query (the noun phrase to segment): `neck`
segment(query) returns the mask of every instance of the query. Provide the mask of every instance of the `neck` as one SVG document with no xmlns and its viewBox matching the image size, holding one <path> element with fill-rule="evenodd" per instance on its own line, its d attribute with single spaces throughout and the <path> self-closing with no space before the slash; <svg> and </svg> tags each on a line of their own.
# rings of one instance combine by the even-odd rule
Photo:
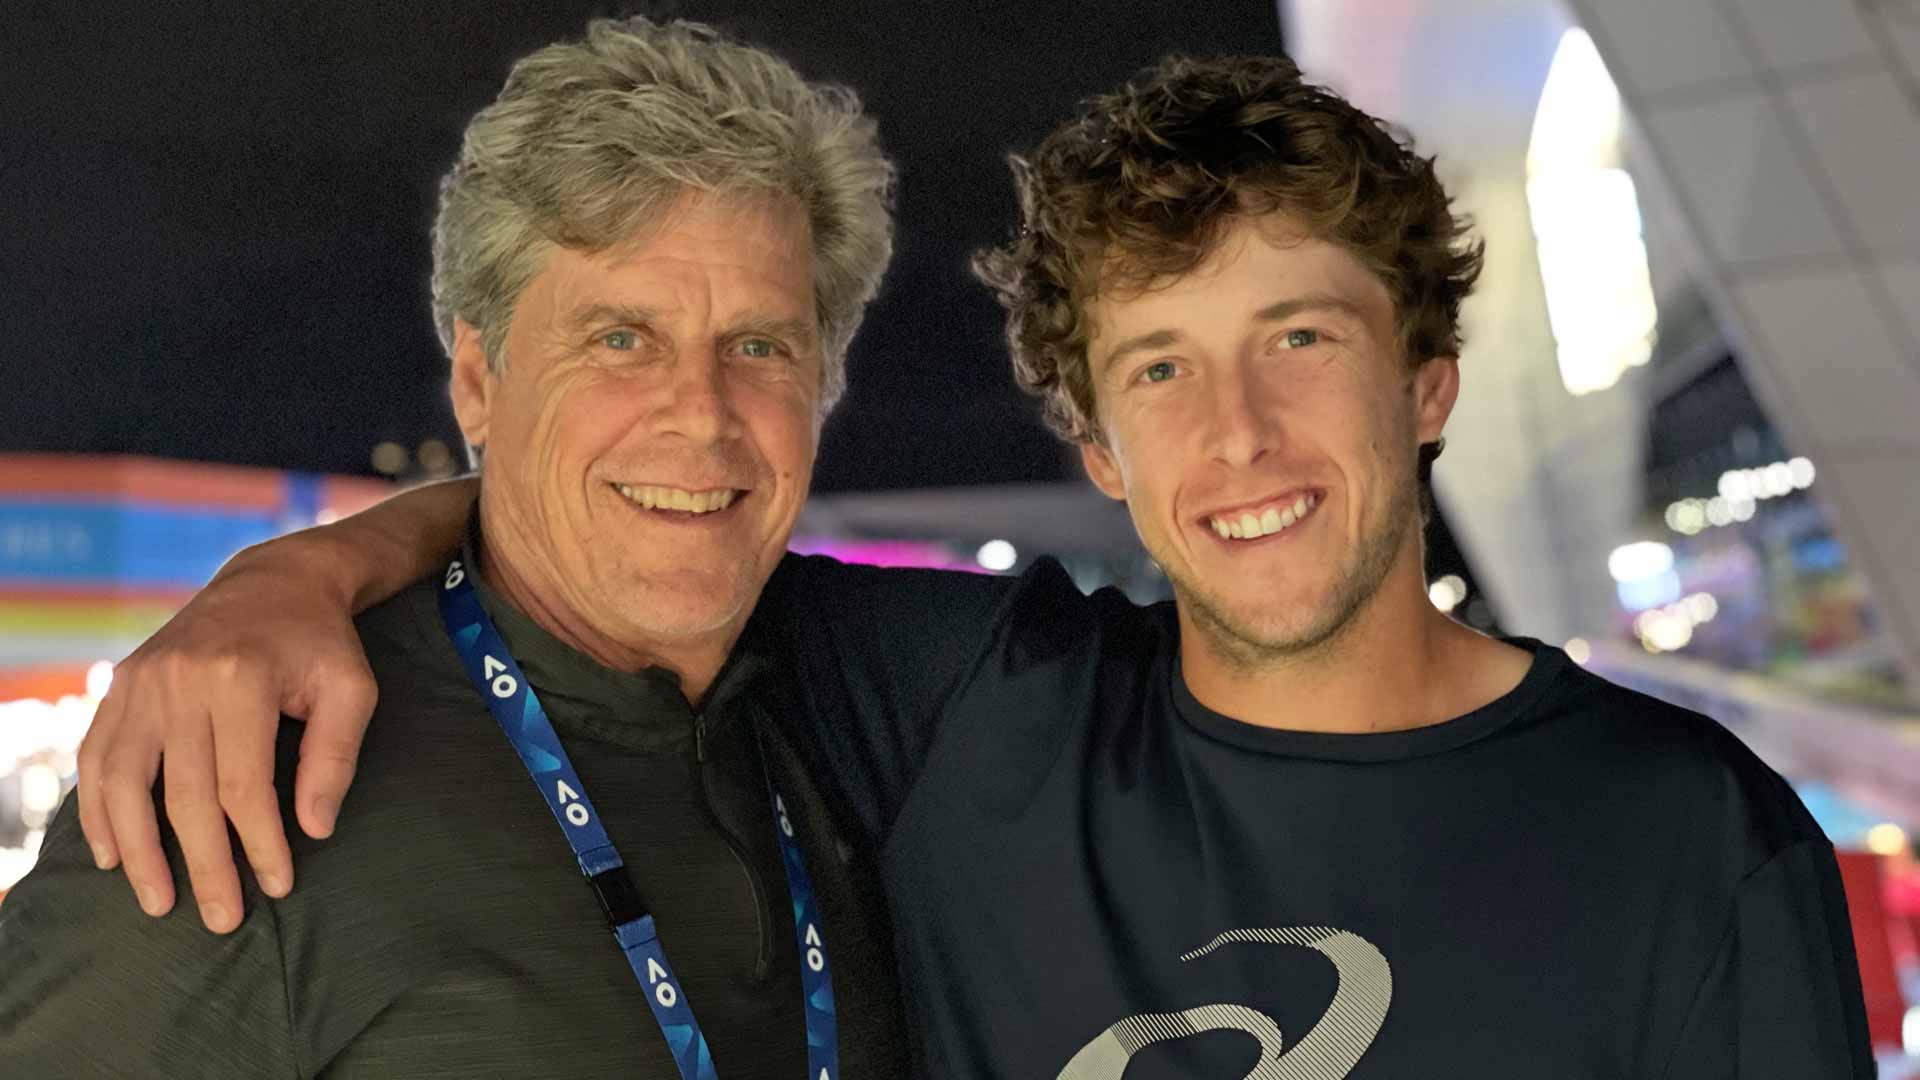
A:
<svg viewBox="0 0 1920 1080">
<path fill-rule="evenodd" d="M 556 638 L 607 668 L 632 673 L 658 666 L 677 675 L 685 699 L 699 706 L 714 682 L 740 632 L 740 626 L 727 627 L 717 638 L 680 642 L 646 641 L 643 635 L 600 626 L 584 614 L 585 607 L 562 582 L 551 581 L 551 560 L 543 559 L 512 524 L 489 512 L 483 491 L 479 559 L 488 584 L 510 604 Z"/>
<path fill-rule="evenodd" d="M 1289 730 L 1358 734 L 1410 729 L 1443 722 L 1493 701 L 1516 686 L 1532 659 L 1525 651 L 1485 637 L 1453 621 L 1433 607 L 1425 590 L 1420 546 L 1416 541 L 1402 555 L 1371 598 L 1329 639 L 1302 651 L 1269 656 L 1252 664 L 1225 652 L 1218 640 L 1220 629 L 1196 626 L 1187 604 L 1180 605 L 1181 657 L 1185 681 L 1196 699 L 1211 710 L 1253 725 Z"/>
</svg>

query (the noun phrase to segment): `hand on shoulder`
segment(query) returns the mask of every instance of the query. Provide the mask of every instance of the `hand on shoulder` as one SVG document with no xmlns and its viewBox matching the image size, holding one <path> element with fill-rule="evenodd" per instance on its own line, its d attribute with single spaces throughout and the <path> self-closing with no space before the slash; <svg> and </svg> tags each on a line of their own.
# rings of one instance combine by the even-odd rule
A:
<svg viewBox="0 0 1920 1080">
<path fill-rule="evenodd" d="M 281 897 L 291 888 L 293 871 L 274 782 L 275 744 L 282 713 L 307 720 L 295 782 L 295 804 L 302 828 L 317 839 L 331 833 L 340 801 L 351 783 L 360 742 L 378 694 L 352 621 L 349 595 L 331 587 L 319 553 L 290 538 L 244 551 L 164 626 L 119 665 L 79 753 L 79 813 L 95 861 L 103 870 L 122 865 L 143 909 L 156 917 L 172 909 L 176 889 L 160 843 L 152 786 L 164 767 L 165 809 L 182 850 L 203 920 L 216 933 L 232 930 L 242 917 L 241 889 L 226 829 L 230 819 L 264 893 Z"/>
</svg>

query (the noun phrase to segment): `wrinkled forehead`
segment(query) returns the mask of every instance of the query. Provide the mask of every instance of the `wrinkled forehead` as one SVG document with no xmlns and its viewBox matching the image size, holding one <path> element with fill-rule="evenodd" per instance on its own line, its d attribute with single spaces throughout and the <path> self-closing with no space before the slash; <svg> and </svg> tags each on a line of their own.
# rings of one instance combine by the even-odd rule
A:
<svg viewBox="0 0 1920 1080">
<path fill-rule="evenodd" d="M 789 315 L 816 318 L 812 229 L 796 200 L 774 196 L 689 193 L 651 215 L 615 242 L 594 248 L 557 245 L 549 251 L 534 287 L 556 297 L 663 304 L 675 301 L 674 291 L 711 292 L 710 301 L 790 308 Z"/>
</svg>

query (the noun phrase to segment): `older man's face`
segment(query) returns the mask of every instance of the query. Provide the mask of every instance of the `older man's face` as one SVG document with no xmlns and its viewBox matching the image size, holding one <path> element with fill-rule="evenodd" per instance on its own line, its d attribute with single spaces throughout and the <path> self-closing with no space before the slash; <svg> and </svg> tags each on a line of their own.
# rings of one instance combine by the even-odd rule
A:
<svg viewBox="0 0 1920 1080">
<path fill-rule="evenodd" d="M 490 548 L 514 551 L 521 581 L 603 638 L 656 653 L 661 646 L 729 644 L 782 553 L 808 490 L 817 437 L 816 413 L 822 364 L 815 314 L 810 234 L 804 213 L 788 202 L 727 200 L 686 197 L 635 243 L 593 255 L 557 248 L 518 301 L 507 340 L 505 372 L 484 377 L 483 403 L 459 405 L 468 438 L 485 444 L 481 506 Z"/>
</svg>

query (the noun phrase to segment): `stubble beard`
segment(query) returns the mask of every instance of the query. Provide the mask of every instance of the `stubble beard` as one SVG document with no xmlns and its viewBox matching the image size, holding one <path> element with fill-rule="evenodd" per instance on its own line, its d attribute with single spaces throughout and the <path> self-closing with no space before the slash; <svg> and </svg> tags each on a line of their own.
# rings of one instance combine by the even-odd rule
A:
<svg viewBox="0 0 1920 1080">
<path fill-rule="evenodd" d="M 1210 651 L 1236 670 L 1248 674 L 1306 662 L 1329 653 L 1380 589 L 1419 519 L 1417 481 L 1411 478 L 1395 487 L 1382 523 L 1351 549 L 1316 616 L 1302 628 L 1278 637 L 1236 613 L 1219 591 L 1206 589 L 1197 582 L 1175 577 L 1171 581 L 1176 594 L 1192 613 L 1192 622 L 1205 638 Z"/>
<path fill-rule="evenodd" d="M 759 592 L 746 583 L 755 570 L 747 566 L 730 566 L 711 587 L 697 589 L 689 598 L 677 584 L 662 584 L 651 572 L 628 570 L 634 576 L 617 587 L 626 621 L 640 632 L 664 643 L 685 643 L 715 634 L 738 620 L 755 605 Z"/>
</svg>

